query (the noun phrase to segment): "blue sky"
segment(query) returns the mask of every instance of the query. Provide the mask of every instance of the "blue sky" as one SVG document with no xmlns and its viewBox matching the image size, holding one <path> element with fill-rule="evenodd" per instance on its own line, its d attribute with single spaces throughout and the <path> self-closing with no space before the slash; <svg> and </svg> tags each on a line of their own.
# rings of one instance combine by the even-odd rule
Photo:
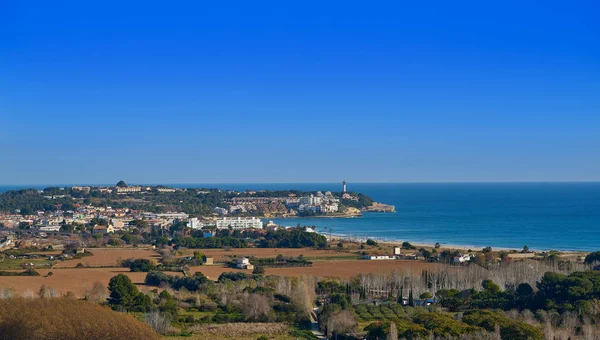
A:
<svg viewBox="0 0 600 340">
<path fill-rule="evenodd" d="M 600 181 L 600 12 L 598 2 L 464 1 L 390 2 L 271 2 L 35 1 L 0 2 L 0 184 L 113 183 L 120 179 L 141 183 L 336 182 L 343 178 L 356 182 L 476 181 Z"/>
</svg>

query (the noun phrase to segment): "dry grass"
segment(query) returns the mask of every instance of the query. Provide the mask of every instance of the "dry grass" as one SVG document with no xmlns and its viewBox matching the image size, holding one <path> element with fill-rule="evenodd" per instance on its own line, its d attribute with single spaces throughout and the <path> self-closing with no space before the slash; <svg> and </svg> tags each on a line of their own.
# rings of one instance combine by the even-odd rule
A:
<svg viewBox="0 0 600 340">
<path fill-rule="evenodd" d="M 289 328 L 287 325 L 280 323 L 229 323 L 227 324 L 203 324 L 194 326 L 190 329 L 196 339 L 255 339 L 261 335 L 265 335 L 271 339 L 275 338 L 280 339 L 291 339 L 292 337 L 287 335 Z"/>
<path fill-rule="evenodd" d="M 14 298 L 0 300 L 0 339 L 28 339 L 32 340 L 43 339 L 66 339 L 159 339 L 158 335 L 147 325 L 126 314 L 115 312 L 106 307 L 102 307 L 96 304 L 67 298 L 45 299 L 34 299 Z"/>
<path fill-rule="evenodd" d="M 97 266 L 113 266 L 118 267 L 121 260 L 132 258 L 154 259 L 152 260 L 157 261 L 161 258 L 156 251 L 148 249 L 132 248 L 91 248 L 87 250 L 92 252 L 93 256 L 87 256 L 80 259 L 75 259 L 59 262 L 56 264 L 55 268 L 74 268 L 78 263 L 82 263 L 83 265 L 92 267 Z"/>
</svg>

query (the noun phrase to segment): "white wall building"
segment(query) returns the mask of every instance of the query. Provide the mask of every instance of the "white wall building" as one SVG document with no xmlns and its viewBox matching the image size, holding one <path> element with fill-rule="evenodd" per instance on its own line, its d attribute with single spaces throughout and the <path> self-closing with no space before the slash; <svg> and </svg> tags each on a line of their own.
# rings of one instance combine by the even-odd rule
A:
<svg viewBox="0 0 600 340">
<path fill-rule="evenodd" d="M 224 217 L 216 220 L 216 227 L 219 229 L 226 229 L 230 227 L 234 229 L 242 229 L 249 228 L 262 229 L 263 227 L 262 221 L 258 218 L 254 217 L 244 217 L 230 218 Z"/>
<path fill-rule="evenodd" d="M 201 229 L 204 225 L 205 224 L 201 223 L 199 219 L 195 217 L 194 218 L 190 218 L 188 221 L 188 227 L 192 229 Z"/>
</svg>

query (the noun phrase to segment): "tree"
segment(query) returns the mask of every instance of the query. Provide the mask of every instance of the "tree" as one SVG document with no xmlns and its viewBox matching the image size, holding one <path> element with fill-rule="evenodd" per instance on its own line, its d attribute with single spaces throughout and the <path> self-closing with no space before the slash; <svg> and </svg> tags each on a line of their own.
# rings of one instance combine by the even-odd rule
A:
<svg viewBox="0 0 600 340">
<path fill-rule="evenodd" d="M 264 275 L 265 271 L 264 267 L 260 266 L 255 266 L 253 272 L 254 275 Z"/>
<path fill-rule="evenodd" d="M 523 245 L 522 253 L 527 253 L 529 252 L 529 248 L 526 244 L 524 247 Z"/>
<path fill-rule="evenodd" d="M 258 294 L 249 294 L 245 300 L 244 298 L 244 303 L 242 307 L 243 312 L 246 316 L 248 320 L 258 320 L 262 317 L 268 315 L 271 310 L 268 298 L 266 296 Z"/>
<path fill-rule="evenodd" d="M 193 255 L 195 260 L 201 261 L 201 263 L 205 263 L 206 261 L 206 257 L 204 253 L 199 251 L 194 251 Z"/>
<path fill-rule="evenodd" d="M 129 277 L 123 274 L 119 274 L 111 278 L 108 286 L 110 293 L 108 299 L 108 303 L 114 308 L 121 306 L 124 308 L 130 308 L 134 306 L 136 297 L 137 297 L 138 293 L 137 287 L 134 285 Z"/>
<path fill-rule="evenodd" d="M 369 239 L 367 239 L 366 244 L 370 246 L 377 246 L 378 244 L 375 240 Z"/>
<path fill-rule="evenodd" d="M 438 249 L 442 246 L 441 245 L 439 242 L 436 242 L 434 248 Z"/>
<path fill-rule="evenodd" d="M 125 181 L 121 180 L 115 185 L 118 187 L 124 188 L 128 187 L 128 186 Z"/>
<path fill-rule="evenodd" d="M 589 254 L 585 257 L 584 263 L 588 264 L 592 264 L 595 262 L 596 262 L 600 261 L 600 251 L 596 251 Z"/>
<path fill-rule="evenodd" d="M 326 326 L 327 330 L 327 335 L 330 337 L 336 335 L 346 334 L 354 331 L 358 324 L 357 320 L 354 314 L 347 310 L 342 310 L 332 314 L 327 318 L 327 322 Z"/>
<path fill-rule="evenodd" d="M 424 300 L 429 299 L 431 299 L 433 297 L 431 293 L 429 292 L 425 292 L 420 295 L 420 299 Z"/>
<path fill-rule="evenodd" d="M 398 340 L 398 331 L 395 323 L 391 321 L 388 333 L 386 337 L 386 340 Z"/>
<path fill-rule="evenodd" d="M 412 287 L 409 292 L 408 303 L 409 306 L 414 306 L 413 292 Z"/>
<path fill-rule="evenodd" d="M 402 249 L 413 250 L 417 248 L 410 243 L 405 241 L 405 242 L 402 243 Z"/>
</svg>

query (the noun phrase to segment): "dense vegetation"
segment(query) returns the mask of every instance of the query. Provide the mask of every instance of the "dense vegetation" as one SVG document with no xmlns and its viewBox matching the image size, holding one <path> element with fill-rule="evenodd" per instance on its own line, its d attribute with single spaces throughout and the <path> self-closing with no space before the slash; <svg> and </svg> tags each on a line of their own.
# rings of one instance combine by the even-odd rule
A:
<svg viewBox="0 0 600 340">
<path fill-rule="evenodd" d="M 301 248 L 305 247 L 324 248 L 328 247 L 328 243 L 326 237 L 320 234 L 312 232 L 307 232 L 299 228 L 294 228 L 290 230 L 280 230 L 267 232 L 263 239 L 260 241 L 258 246 L 264 248 Z"/>
</svg>

